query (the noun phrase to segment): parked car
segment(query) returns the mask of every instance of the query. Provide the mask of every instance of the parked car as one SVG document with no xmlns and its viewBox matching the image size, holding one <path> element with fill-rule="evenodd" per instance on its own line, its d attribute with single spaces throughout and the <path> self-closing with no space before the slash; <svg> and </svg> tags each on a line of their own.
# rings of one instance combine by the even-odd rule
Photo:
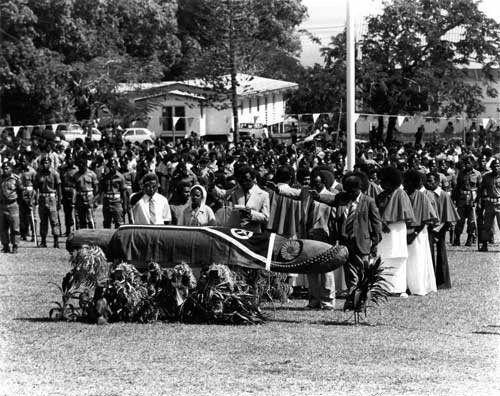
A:
<svg viewBox="0 0 500 396">
<path fill-rule="evenodd" d="M 96 128 L 92 128 L 91 131 L 91 140 L 94 141 L 100 141 L 102 138 L 102 133 Z"/>
<path fill-rule="evenodd" d="M 155 136 L 153 132 L 146 128 L 127 128 L 123 133 L 122 137 L 124 141 L 129 141 L 133 143 L 137 143 L 141 144 L 147 142 L 153 143 Z"/>
<path fill-rule="evenodd" d="M 265 128 L 263 124 L 259 123 L 241 123 L 240 125 L 239 132 L 240 138 L 244 139 L 245 138 L 249 138 L 253 137 L 258 139 L 263 138 L 267 138 L 269 134 L 267 128 Z"/>
<path fill-rule="evenodd" d="M 82 127 L 78 124 L 58 124 L 56 131 L 56 135 L 63 137 L 65 141 L 70 142 L 75 140 L 79 138 L 85 140 L 86 135 Z"/>
</svg>

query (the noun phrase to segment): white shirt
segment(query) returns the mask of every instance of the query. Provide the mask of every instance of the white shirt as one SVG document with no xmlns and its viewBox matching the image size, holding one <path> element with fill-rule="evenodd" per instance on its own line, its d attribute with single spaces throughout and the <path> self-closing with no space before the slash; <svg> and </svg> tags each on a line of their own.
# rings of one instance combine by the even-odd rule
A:
<svg viewBox="0 0 500 396">
<path fill-rule="evenodd" d="M 163 224 L 171 221 L 171 213 L 168 201 L 163 195 L 156 193 L 151 197 L 145 194 L 139 200 L 133 207 L 134 224 Z M 150 211 L 150 200 L 153 199 L 154 217 L 154 222 L 152 221 L 152 217 Z"/>
</svg>

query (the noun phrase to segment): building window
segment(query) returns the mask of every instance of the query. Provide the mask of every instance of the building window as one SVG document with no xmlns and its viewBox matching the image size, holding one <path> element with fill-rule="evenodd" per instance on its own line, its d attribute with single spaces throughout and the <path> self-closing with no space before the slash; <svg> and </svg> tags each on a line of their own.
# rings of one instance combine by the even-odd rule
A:
<svg viewBox="0 0 500 396">
<path fill-rule="evenodd" d="M 163 117 L 162 127 L 163 131 L 186 131 L 185 106 L 166 106 L 162 108 L 162 119 Z M 177 117 L 176 122 L 174 126 L 174 117 Z"/>
<path fill-rule="evenodd" d="M 257 111 L 260 111 L 260 97 L 257 97 L 256 100 L 256 105 Z"/>
<path fill-rule="evenodd" d="M 252 111 L 251 112 L 252 104 L 252 99 L 250 98 L 248 100 L 249 102 L 248 111 L 250 115 Z"/>
</svg>

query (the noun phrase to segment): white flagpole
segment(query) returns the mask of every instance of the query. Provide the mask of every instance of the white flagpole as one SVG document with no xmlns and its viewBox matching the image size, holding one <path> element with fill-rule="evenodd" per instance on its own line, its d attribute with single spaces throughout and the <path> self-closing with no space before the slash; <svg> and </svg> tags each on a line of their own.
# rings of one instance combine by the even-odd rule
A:
<svg viewBox="0 0 500 396">
<path fill-rule="evenodd" d="M 347 107 L 346 111 L 347 115 L 347 129 L 346 133 L 347 143 L 347 169 L 351 171 L 354 169 L 355 161 L 355 83 L 355 47 L 354 26 L 353 17 L 351 13 L 351 9 L 350 0 L 346 0 L 347 21 L 346 24 L 346 37 L 347 57 L 346 68 L 347 66 L 346 93 L 347 99 L 346 103 Z"/>
</svg>

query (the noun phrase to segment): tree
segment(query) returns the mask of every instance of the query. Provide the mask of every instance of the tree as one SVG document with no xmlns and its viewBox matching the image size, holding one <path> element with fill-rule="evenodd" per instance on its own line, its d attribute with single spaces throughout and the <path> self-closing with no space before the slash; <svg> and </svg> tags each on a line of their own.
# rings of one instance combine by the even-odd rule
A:
<svg viewBox="0 0 500 396">
<path fill-rule="evenodd" d="M 223 104 L 229 99 L 233 113 L 234 137 L 236 142 L 238 138 L 238 116 L 237 87 L 245 83 L 236 79 L 238 73 L 254 75 L 271 68 L 265 66 L 278 62 L 285 62 L 287 58 L 297 55 L 301 45 L 294 33 L 295 27 L 299 25 L 306 14 L 306 9 L 298 0 L 185 0 L 179 3 L 179 33 L 184 48 L 189 47 L 180 63 L 184 65 L 185 75 L 189 77 L 200 77 L 212 93 L 210 101 L 214 103 Z"/>
<path fill-rule="evenodd" d="M 361 52 L 356 63 L 356 99 L 359 107 L 358 111 L 390 115 L 424 113 L 433 116 L 449 116 L 465 113 L 470 117 L 478 116 L 484 109 L 482 102 L 482 84 L 486 85 L 488 96 L 495 97 L 499 94 L 492 85 L 495 80 L 500 57 L 500 25 L 477 9 L 477 3 L 472 0 L 395 0 L 385 3 L 383 13 L 369 18 L 367 22 L 367 31 L 357 47 Z M 323 68 L 316 66 L 303 76 L 299 82 L 301 88 L 292 95 L 291 101 L 296 112 L 310 112 L 327 111 L 325 107 L 334 109 L 335 105 L 330 98 L 345 98 L 345 32 L 333 37 L 327 48 L 321 49 L 325 64 Z M 468 79 L 468 68 L 471 63 L 482 64 L 478 80 Z M 390 117 L 387 132 L 387 140 L 391 141 L 397 118 Z M 379 122 L 379 138 L 383 132 L 383 122 Z M 300 108 L 301 104 L 309 107 Z"/>
<path fill-rule="evenodd" d="M 115 86 L 121 82 L 158 81 L 175 62 L 180 50 L 180 43 L 177 37 L 177 2 L 173 0 L 151 0 L 147 2 L 140 0 L 5 0 L 0 5 L 1 31 L 0 50 L 0 92 L 2 104 L 0 118 L 8 114 L 14 123 L 40 123 L 72 120 L 75 114 L 79 118 L 89 118 L 94 103 L 106 101 L 111 105 L 116 96 Z"/>
<path fill-rule="evenodd" d="M 479 10 L 476 2 L 472 0 L 415 0 L 411 2 L 400 0 L 394 0 L 386 3 L 382 14 L 368 18 L 368 28 L 361 45 L 363 58 L 361 68 L 360 86 L 365 105 L 379 114 L 412 113 L 426 111 L 431 115 L 439 116 L 443 115 L 448 116 L 464 113 L 471 117 L 476 116 L 485 110 L 482 104 L 482 84 L 486 85 L 489 96 L 496 97 L 498 93 L 491 85 L 495 78 L 494 68 L 499 66 L 500 25 Z M 482 65 L 479 81 L 472 81 L 467 75 L 467 68 L 473 61 Z M 391 139 L 396 120 L 392 118 L 389 124 L 387 140 Z"/>
</svg>

